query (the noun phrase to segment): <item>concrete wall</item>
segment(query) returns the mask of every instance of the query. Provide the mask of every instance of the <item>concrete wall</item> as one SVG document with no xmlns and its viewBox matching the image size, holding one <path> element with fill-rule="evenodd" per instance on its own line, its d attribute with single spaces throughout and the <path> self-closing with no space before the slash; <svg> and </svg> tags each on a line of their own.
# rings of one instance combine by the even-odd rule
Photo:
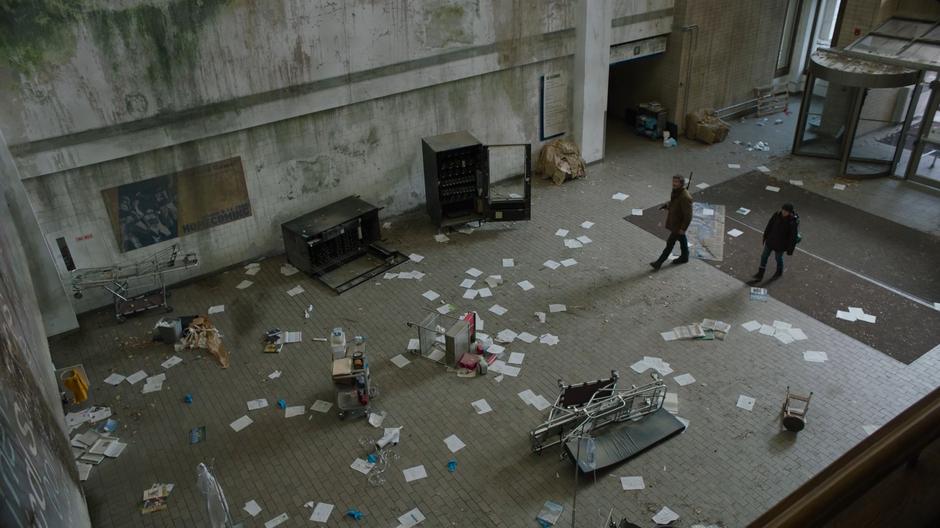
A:
<svg viewBox="0 0 940 528">
<path fill-rule="evenodd" d="M 419 144 L 421 137 L 465 128 L 485 142 L 531 142 L 538 152 L 539 76 L 558 71 L 566 72 L 573 93 L 574 12 L 573 1 L 428 0 L 421 2 L 272 0 L 268 1 L 99 0 L 67 21 L 61 51 L 42 54 L 38 64 L 10 61 L 0 72 L 0 128 L 12 138 L 12 149 L 47 243 L 64 236 L 79 267 L 112 265 L 146 257 L 162 245 L 119 254 L 100 190 L 231 157 L 242 157 L 254 216 L 181 238 L 183 249 L 200 253 L 199 274 L 282 249 L 278 225 L 284 220 L 353 193 L 386 207 L 385 216 L 420 206 L 424 200 Z M 633 40 L 659 34 L 671 27 L 671 0 L 616 2 L 617 38 Z M 74 306 L 83 311 L 107 302 L 107 295 L 87 295 Z M 64 279 L 62 259 L 55 259 Z"/>
<path fill-rule="evenodd" d="M 64 419 L 53 368 L 30 273 L 31 264 L 25 253 L 18 229 L 20 222 L 11 211 L 25 195 L 3 138 L 0 133 L 0 526 L 13 528 L 44 527 L 88 527 L 90 523 L 64 424 Z"/>
</svg>

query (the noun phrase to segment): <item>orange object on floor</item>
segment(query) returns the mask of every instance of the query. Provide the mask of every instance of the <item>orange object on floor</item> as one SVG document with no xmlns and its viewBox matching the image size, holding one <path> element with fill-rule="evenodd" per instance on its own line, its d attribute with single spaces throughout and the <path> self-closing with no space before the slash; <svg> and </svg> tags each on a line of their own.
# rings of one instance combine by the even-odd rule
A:
<svg viewBox="0 0 940 528">
<path fill-rule="evenodd" d="M 78 404 L 83 402 L 88 399 L 88 391 L 89 383 L 83 374 L 77 369 L 71 369 L 62 379 L 63 385 L 72 393 L 73 399 L 73 403 Z"/>
</svg>

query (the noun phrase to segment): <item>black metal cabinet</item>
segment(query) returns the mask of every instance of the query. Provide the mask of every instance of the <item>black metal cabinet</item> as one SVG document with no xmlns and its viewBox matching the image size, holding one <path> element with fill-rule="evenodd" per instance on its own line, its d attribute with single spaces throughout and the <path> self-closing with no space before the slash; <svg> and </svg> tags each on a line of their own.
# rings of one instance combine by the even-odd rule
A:
<svg viewBox="0 0 940 528">
<path fill-rule="evenodd" d="M 448 227 L 475 221 L 510 221 L 531 219 L 531 148 L 530 144 L 484 145 L 467 132 L 461 131 L 422 139 L 427 211 L 438 227 Z"/>
</svg>

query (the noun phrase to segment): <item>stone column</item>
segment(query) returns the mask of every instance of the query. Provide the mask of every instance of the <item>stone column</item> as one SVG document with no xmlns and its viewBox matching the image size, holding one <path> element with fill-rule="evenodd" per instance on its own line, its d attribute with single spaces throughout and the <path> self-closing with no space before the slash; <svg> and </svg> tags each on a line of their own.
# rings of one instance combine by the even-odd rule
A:
<svg viewBox="0 0 940 528">
<path fill-rule="evenodd" d="M 576 7 L 576 46 L 574 58 L 573 89 L 574 94 L 573 109 L 573 123 L 574 141 L 580 146 L 585 162 L 590 163 L 603 159 L 605 136 L 612 7 L 611 0 L 578 0 Z"/>
</svg>

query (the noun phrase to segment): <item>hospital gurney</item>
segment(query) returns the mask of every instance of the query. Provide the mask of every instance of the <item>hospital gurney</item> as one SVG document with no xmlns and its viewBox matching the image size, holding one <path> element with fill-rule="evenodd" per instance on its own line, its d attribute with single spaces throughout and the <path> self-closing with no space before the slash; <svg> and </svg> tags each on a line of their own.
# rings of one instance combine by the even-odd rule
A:
<svg viewBox="0 0 940 528">
<path fill-rule="evenodd" d="M 540 453 L 544 448 L 562 444 L 566 452 L 573 457 L 582 471 L 592 471 L 630 458 L 683 430 L 684 425 L 662 407 L 666 392 L 665 384 L 658 375 L 652 374 L 653 382 L 640 387 L 634 385 L 627 389 L 617 389 L 618 372 L 613 370 L 609 378 L 570 385 L 559 379 L 561 392 L 552 407 L 546 420 L 529 433 L 533 452 Z"/>
</svg>

